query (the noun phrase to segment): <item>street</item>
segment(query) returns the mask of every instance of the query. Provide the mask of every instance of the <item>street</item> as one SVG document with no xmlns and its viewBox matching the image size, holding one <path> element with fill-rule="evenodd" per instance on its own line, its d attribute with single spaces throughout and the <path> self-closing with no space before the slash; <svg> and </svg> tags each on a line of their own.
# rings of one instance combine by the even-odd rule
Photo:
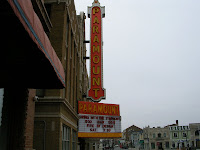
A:
<svg viewBox="0 0 200 150">
<path fill-rule="evenodd" d="M 125 148 L 115 147 L 114 150 L 124 150 L 126 149 L 124 149 Z M 131 148 L 129 148 L 125 150 L 127 150 L 134 150 Z"/>
</svg>

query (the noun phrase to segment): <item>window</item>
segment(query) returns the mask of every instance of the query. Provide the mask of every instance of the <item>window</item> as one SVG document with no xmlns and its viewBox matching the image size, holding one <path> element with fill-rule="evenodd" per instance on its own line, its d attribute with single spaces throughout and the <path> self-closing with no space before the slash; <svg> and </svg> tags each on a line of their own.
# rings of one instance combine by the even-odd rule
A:
<svg viewBox="0 0 200 150">
<path fill-rule="evenodd" d="M 179 135 L 175 132 L 174 134 L 173 132 L 173 137 L 177 138 L 178 136 Z"/>
<path fill-rule="evenodd" d="M 199 136 L 199 133 L 200 131 L 198 130 L 195 131 L 195 136 Z"/>
<path fill-rule="evenodd" d="M 167 142 L 165 144 L 167 149 L 168 147 L 169 149 L 169 142 Z"/>
<path fill-rule="evenodd" d="M 63 126 L 62 131 L 62 150 L 70 150 L 70 128 L 66 126 Z"/>
<path fill-rule="evenodd" d="M 173 141 L 172 145 L 172 148 L 175 148 L 175 143 Z"/>
<path fill-rule="evenodd" d="M 155 143 L 151 143 L 151 149 L 155 149 Z"/>
<path fill-rule="evenodd" d="M 158 133 L 158 137 L 161 138 L 161 133 Z"/>
<path fill-rule="evenodd" d="M 187 134 L 185 133 L 183 133 L 183 137 L 187 137 Z"/>
<path fill-rule="evenodd" d="M 164 133 L 164 137 L 166 137 L 166 133 Z"/>
<path fill-rule="evenodd" d="M 155 138 L 155 132 L 153 135 L 153 138 Z"/>
<path fill-rule="evenodd" d="M 178 126 L 178 128 L 177 126 L 178 130 L 182 130 L 182 126 Z M 184 129 L 184 128 L 183 127 L 183 129 Z"/>
<path fill-rule="evenodd" d="M 73 134 L 72 137 L 73 135 L 72 140 L 72 150 L 76 150 L 76 136 L 77 138 L 76 132 L 77 131 L 73 130 Z"/>
<path fill-rule="evenodd" d="M 183 130 L 188 130 L 190 128 L 187 126 L 183 126 Z"/>
</svg>

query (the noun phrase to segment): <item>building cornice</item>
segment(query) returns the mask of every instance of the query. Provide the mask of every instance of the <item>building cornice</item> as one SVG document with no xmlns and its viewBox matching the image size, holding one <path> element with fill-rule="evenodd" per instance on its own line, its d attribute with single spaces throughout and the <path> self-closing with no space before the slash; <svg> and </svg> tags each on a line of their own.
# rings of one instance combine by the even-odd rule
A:
<svg viewBox="0 0 200 150">
<path fill-rule="evenodd" d="M 35 115 L 35 118 L 61 118 L 62 119 L 71 125 L 75 128 L 79 127 L 78 126 L 66 116 L 64 114 L 60 113 L 61 114 L 55 113 L 46 113 L 48 112 L 38 113 L 38 111 Z"/>
<path fill-rule="evenodd" d="M 38 101 L 35 103 L 61 103 L 66 107 L 67 107 L 69 111 L 70 109 L 70 113 L 73 114 L 76 119 L 79 119 L 77 112 L 76 112 L 67 100 L 68 99 L 57 97 L 46 97 L 42 98 L 38 98 Z"/>
</svg>

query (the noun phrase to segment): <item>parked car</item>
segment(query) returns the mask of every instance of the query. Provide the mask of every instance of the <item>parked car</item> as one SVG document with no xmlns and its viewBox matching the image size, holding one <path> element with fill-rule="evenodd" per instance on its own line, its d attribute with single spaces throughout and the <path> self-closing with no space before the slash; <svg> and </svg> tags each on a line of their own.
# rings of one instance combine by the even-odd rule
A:
<svg viewBox="0 0 200 150">
<path fill-rule="evenodd" d="M 128 147 L 129 146 L 125 145 L 121 148 L 126 149 L 128 149 Z"/>
</svg>

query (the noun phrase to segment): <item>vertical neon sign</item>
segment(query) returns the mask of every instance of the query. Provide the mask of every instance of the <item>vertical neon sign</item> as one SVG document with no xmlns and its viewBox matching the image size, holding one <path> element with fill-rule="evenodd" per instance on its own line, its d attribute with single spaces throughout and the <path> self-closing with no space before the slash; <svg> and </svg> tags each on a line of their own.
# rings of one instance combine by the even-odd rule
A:
<svg viewBox="0 0 200 150">
<path fill-rule="evenodd" d="M 103 45 L 102 36 L 102 17 L 106 16 L 105 15 L 105 7 L 101 7 L 99 2 L 97 1 L 99 0 L 95 0 L 92 5 L 92 7 L 88 7 L 88 15 L 90 18 L 90 24 L 91 28 L 90 31 L 91 36 L 90 39 L 90 83 L 88 93 L 88 98 L 89 98 L 93 101 L 98 102 L 102 100 L 100 99 L 105 99 L 105 90 L 103 87 L 103 48 L 102 43 Z"/>
</svg>

